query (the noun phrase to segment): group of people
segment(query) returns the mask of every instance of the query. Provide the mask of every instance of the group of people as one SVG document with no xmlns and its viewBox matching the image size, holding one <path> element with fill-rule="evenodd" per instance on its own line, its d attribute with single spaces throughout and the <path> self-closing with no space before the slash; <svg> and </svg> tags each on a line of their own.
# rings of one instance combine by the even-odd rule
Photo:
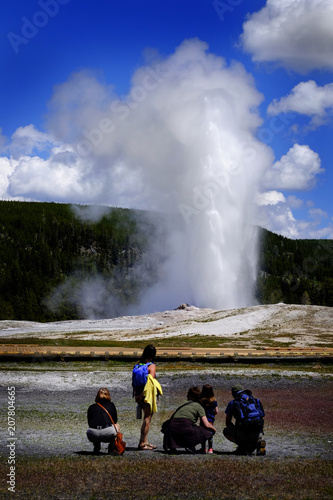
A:
<svg viewBox="0 0 333 500">
<path fill-rule="evenodd" d="M 162 426 L 164 450 L 175 454 L 179 448 L 184 448 L 189 452 L 213 453 L 213 437 L 216 431 L 214 424 L 215 418 L 218 413 L 218 406 L 212 385 L 206 384 L 201 388 L 192 387 L 188 390 L 187 399 L 182 405 L 178 407 L 169 420 Z M 253 397 L 251 391 L 235 385 L 231 390 L 233 398 L 228 404 L 225 411 L 226 417 L 226 425 L 223 431 L 224 436 L 230 441 L 236 444 L 237 448 L 234 453 L 240 455 L 251 455 L 256 449 L 258 454 L 265 455 L 265 442 L 262 438 L 265 412 L 259 399 Z M 156 354 L 156 348 L 150 344 L 144 350 L 140 360 L 132 371 L 143 372 L 142 378 L 134 384 L 134 374 L 132 379 L 133 393 L 139 412 L 142 416 L 142 422 L 138 450 L 154 450 L 156 446 L 149 443 L 148 437 L 152 416 L 157 410 L 157 396 L 162 394 L 162 389 L 156 378 L 156 366 L 154 362 Z M 87 437 L 94 445 L 94 453 L 99 454 L 101 442 L 109 443 L 108 448 L 109 454 L 113 451 L 115 437 L 120 428 L 117 422 L 117 411 L 107 388 L 100 388 L 93 404 L 88 408 L 88 426 Z M 196 451 L 196 445 L 201 447 Z"/>
</svg>

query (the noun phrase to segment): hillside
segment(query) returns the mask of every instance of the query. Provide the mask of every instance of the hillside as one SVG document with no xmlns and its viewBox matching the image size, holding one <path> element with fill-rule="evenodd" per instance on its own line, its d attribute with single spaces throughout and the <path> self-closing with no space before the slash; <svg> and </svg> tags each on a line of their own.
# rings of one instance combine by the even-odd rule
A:
<svg viewBox="0 0 333 500">
<path fill-rule="evenodd" d="M 24 320 L 44 322 L 78 319 L 87 317 L 87 311 L 77 306 L 76 294 L 80 293 L 78 285 L 83 279 L 92 284 L 98 279 L 103 281 L 107 293 L 117 297 L 113 316 L 121 315 L 128 304 L 134 304 L 141 288 L 153 284 L 161 256 L 152 255 L 149 243 L 157 238 L 163 238 L 163 232 L 150 222 L 148 213 L 116 208 L 105 211 L 96 223 L 92 217 L 91 207 L 73 207 L 68 204 L 0 201 L 0 320 Z M 333 240 L 291 240 L 261 229 L 258 281 L 256 294 L 260 304 L 273 304 L 279 302 L 333 306 Z M 145 275 L 145 283 L 141 278 L 143 270 Z"/>
<path fill-rule="evenodd" d="M 257 296 L 260 303 L 267 304 L 281 302 L 292 304 L 310 304 L 326 306 L 333 306 L 333 240 L 292 240 L 266 230 L 262 230 L 259 255 L 259 269 L 257 285 Z"/>
<path fill-rule="evenodd" d="M 148 231 L 154 237 L 154 228 L 149 226 L 141 212 L 135 212 L 123 209 L 113 209 L 96 222 L 83 218 L 92 214 L 86 207 L 80 207 L 80 217 L 76 216 L 72 206 L 66 204 L 22 202 L 0 202 L 0 319 L 47 321 L 75 319 L 83 317 L 83 313 L 76 304 L 75 296 L 78 292 L 76 286 L 84 278 L 93 280 L 97 276 L 108 284 L 110 294 L 114 293 L 118 296 L 120 305 L 130 303 L 135 299 L 138 283 L 132 270 L 138 261 L 142 264 L 142 256 L 146 250 L 147 242 L 145 235 Z"/>
</svg>

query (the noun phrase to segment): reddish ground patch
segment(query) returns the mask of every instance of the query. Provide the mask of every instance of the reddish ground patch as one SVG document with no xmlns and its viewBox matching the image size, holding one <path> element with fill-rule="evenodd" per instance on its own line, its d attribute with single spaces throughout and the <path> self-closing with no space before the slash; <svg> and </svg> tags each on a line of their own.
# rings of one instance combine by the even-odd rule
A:
<svg viewBox="0 0 333 500">
<path fill-rule="evenodd" d="M 270 428 L 276 430 L 291 430 L 297 432 L 313 432 L 315 429 L 315 434 L 328 434 L 333 432 L 332 412 L 333 406 L 333 381 L 328 380 L 321 383 L 314 384 L 295 381 L 285 385 L 278 382 L 270 384 L 267 388 L 262 384 L 260 387 L 253 389 L 253 395 L 260 398 L 264 406 L 266 414 L 266 428 Z M 220 419 L 224 420 L 224 412 L 227 402 L 232 399 L 229 391 L 221 390 L 216 389 L 215 393 L 219 403 Z"/>
</svg>

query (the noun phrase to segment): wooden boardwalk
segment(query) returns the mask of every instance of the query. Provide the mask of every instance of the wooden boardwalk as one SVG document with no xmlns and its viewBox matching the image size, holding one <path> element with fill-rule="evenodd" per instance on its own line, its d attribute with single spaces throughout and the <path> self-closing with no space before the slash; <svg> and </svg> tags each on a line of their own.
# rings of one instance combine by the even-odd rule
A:
<svg viewBox="0 0 333 500">
<path fill-rule="evenodd" d="M 326 362 L 333 362 L 333 348 L 272 348 L 250 349 L 216 348 L 172 347 L 157 348 L 157 359 L 162 360 L 199 360 L 227 362 L 229 361 L 250 362 L 283 361 L 304 360 L 308 361 L 315 360 Z M 5 360 L 16 360 L 23 359 L 35 361 L 51 360 L 100 359 L 107 360 L 112 359 L 125 360 L 135 360 L 139 358 L 143 349 L 123 347 L 123 348 L 116 347 L 80 346 L 48 346 L 29 344 L 0 344 L 0 359 Z"/>
</svg>

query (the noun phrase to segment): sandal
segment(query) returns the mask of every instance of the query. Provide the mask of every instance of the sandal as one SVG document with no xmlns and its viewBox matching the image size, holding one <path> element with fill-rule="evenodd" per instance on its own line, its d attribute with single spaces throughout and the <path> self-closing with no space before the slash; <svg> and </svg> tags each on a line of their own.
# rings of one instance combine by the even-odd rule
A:
<svg viewBox="0 0 333 500">
<path fill-rule="evenodd" d="M 138 446 L 138 450 L 144 451 L 145 450 L 153 450 L 157 448 L 157 446 L 147 443 L 143 444 L 139 444 Z"/>
</svg>

